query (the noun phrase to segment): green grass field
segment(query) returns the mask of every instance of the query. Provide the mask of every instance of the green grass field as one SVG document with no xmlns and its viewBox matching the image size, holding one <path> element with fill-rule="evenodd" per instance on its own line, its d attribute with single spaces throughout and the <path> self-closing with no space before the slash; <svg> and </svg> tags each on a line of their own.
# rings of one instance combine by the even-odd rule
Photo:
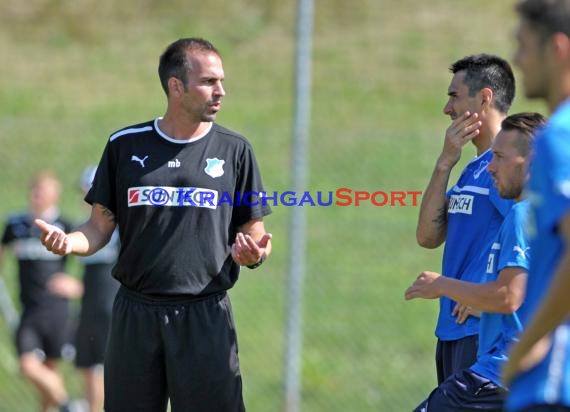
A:
<svg viewBox="0 0 570 412">
<path fill-rule="evenodd" d="M 39 0 L 24 2 L 9 0 L 0 3 L 0 48 L 4 53 L 0 69 L 0 218 L 26 206 L 27 179 L 39 168 L 51 168 L 61 175 L 66 187 L 61 209 L 76 221 L 86 215 L 76 186 L 83 166 L 97 162 L 109 134 L 121 127 L 163 115 L 165 102 L 156 73 L 158 56 L 166 45 L 178 37 L 203 36 L 218 46 L 224 58 L 226 97 L 218 122 L 245 135 L 253 143 L 268 191 L 290 190 L 295 2 L 270 0 L 190 2 L 80 0 L 73 2 Z M 333 191 L 340 187 L 369 191 L 424 190 L 449 121 L 442 113 L 450 76 L 447 69 L 452 61 L 471 53 L 490 52 L 510 58 L 513 52 L 514 2 L 485 0 L 479 2 L 392 0 L 316 1 L 315 16 L 309 191 Z M 403 291 L 422 269 L 439 270 L 441 249 L 430 251 L 419 248 L 414 241 L 418 207 L 376 207 L 369 204 L 357 207 L 309 207 L 308 214 L 307 271 L 304 284 L 303 319 L 302 411 L 409 411 L 430 392 L 435 382 L 433 328 L 437 312 L 437 302 L 404 302 Z M 231 293 L 240 340 L 240 353 L 248 411 L 269 412 L 282 410 L 283 367 L 290 207 L 277 206 L 265 224 L 274 236 L 274 255 L 259 271 L 245 271 Z M 0 322 L 0 412 L 34 411 L 35 397 L 18 375 L 10 336 Z M 14 265 L 8 254 L 1 268 L 7 282 L 15 284 Z M 524 100 L 519 92 L 513 111 L 545 109 Z M 66 376 L 74 396 L 79 396 L 78 378 L 69 367 Z M 463 163 L 475 153 L 468 146 L 462 159 Z"/>
</svg>

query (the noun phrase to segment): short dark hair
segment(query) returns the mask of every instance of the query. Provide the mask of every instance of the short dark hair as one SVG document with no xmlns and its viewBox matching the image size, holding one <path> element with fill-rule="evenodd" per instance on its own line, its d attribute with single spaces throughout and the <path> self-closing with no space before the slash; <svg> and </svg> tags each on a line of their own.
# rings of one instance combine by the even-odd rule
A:
<svg viewBox="0 0 570 412">
<path fill-rule="evenodd" d="M 520 17 L 529 23 L 533 28 L 537 29 L 544 39 L 556 32 L 560 32 L 570 36 L 570 1 L 566 0 L 523 0 L 516 5 L 516 10 Z"/>
<path fill-rule="evenodd" d="M 507 117 L 502 121 L 501 126 L 502 130 L 507 131 L 514 130 L 519 132 L 519 137 L 514 144 L 521 156 L 526 156 L 530 153 L 531 149 L 537 129 L 545 124 L 546 120 L 544 116 L 536 112 L 524 112 L 511 115 Z"/>
<path fill-rule="evenodd" d="M 158 71 L 159 76 L 162 87 L 168 97 L 168 81 L 172 76 L 182 81 L 185 86 L 187 82 L 187 73 L 192 70 L 191 62 L 187 59 L 187 52 L 194 52 L 213 53 L 220 56 L 219 51 L 207 40 L 200 38 L 181 38 L 168 46 L 160 57 Z"/>
<path fill-rule="evenodd" d="M 510 64 L 505 60 L 497 56 L 488 54 L 478 54 L 465 57 L 457 61 L 450 66 L 449 70 L 454 74 L 458 72 L 465 72 L 465 76 L 464 81 L 469 90 L 469 95 L 472 96 L 484 88 L 489 88 L 493 91 L 494 97 L 494 107 L 502 113 L 507 113 L 511 106 L 515 95 L 515 78 Z"/>
</svg>

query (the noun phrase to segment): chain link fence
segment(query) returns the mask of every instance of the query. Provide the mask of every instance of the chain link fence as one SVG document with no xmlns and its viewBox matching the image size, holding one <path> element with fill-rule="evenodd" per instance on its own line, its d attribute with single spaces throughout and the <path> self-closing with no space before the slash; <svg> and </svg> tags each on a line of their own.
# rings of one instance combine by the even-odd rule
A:
<svg viewBox="0 0 570 412">
<path fill-rule="evenodd" d="M 313 44 L 312 103 L 307 190 L 315 205 L 289 206 L 279 198 L 265 224 L 275 237 L 272 257 L 255 271 L 244 269 L 230 294 L 236 318 L 246 406 L 252 412 L 284 411 L 285 332 L 288 319 L 289 221 L 293 207 L 307 207 L 306 270 L 302 287 L 300 406 L 301 411 L 404 411 L 413 409 L 435 386 L 433 329 L 437 312 L 437 302 L 404 302 L 403 292 L 421 270 L 440 268 L 441 250 L 426 251 L 415 243 L 415 227 L 421 195 L 414 200 L 410 192 L 424 191 L 449 121 L 441 113 L 449 80 L 448 64 L 465 55 L 482 51 L 511 56 L 512 2 L 481 1 L 474 10 L 472 4 L 443 0 L 419 3 L 414 0 L 356 1 L 316 0 Z M 65 189 L 61 209 L 77 223 L 86 215 L 77 186 L 82 168 L 97 162 L 108 135 L 120 127 L 162 115 L 165 103 L 156 74 L 158 55 L 175 38 L 198 35 L 212 40 L 224 57 L 226 98 L 218 122 L 245 135 L 253 143 L 268 192 L 280 195 L 291 190 L 291 153 L 295 16 L 295 1 L 254 0 L 198 2 L 123 1 L 7 1 L 0 3 L 0 43 L 5 61 L 0 67 L 0 218 L 26 207 L 27 179 L 39 168 L 54 169 L 62 178 Z M 38 411 L 36 395 L 19 374 L 10 327 L 3 319 L 0 323 L 0 412 Z M 17 278 L 12 255 L 5 252 L 1 268 L 10 297 L 17 303 Z M 83 398 L 80 376 L 70 363 L 64 363 L 64 375 L 72 398 Z M 80 274 L 79 263 L 71 261 L 70 272 Z M 403 202 L 393 201 L 393 194 L 404 192 Z M 531 108 L 520 98 L 514 106 Z M 493 36 L 481 36 L 492 28 Z"/>
</svg>

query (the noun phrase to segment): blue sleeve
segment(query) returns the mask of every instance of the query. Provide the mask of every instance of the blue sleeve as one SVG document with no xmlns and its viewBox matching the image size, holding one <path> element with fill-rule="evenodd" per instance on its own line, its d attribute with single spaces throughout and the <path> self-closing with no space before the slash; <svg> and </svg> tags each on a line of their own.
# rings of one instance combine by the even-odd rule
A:
<svg viewBox="0 0 570 412">
<path fill-rule="evenodd" d="M 548 180 L 552 185 L 550 188 L 550 196 L 548 200 L 548 207 L 541 210 L 545 213 L 541 218 L 545 226 L 549 228 L 555 228 L 560 220 L 570 211 L 570 161 L 570 129 L 560 127 L 560 128 L 550 128 L 548 138 L 543 140 L 546 165 L 547 165 Z"/>
<path fill-rule="evenodd" d="M 512 210 L 503 223 L 499 236 L 501 247 L 497 267 L 497 273 L 507 267 L 522 267 L 528 271 L 530 264 L 530 255 L 531 253 L 528 240 L 525 233 L 525 225 L 527 212 L 528 208 L 523 205 L 515 205 Z"/>
<path fill-rule="evenodd" d="M 460 182 L 464 180 L 466 175 L 466 171 L 468 166 L 466 166 L 461 172 L 456 182 L 449 187 L 445 194 L 447 201 L 449 201 L 449 200 L 454 193 L 456 193 L 455 188 L 460 185 Z"/>
</svg>

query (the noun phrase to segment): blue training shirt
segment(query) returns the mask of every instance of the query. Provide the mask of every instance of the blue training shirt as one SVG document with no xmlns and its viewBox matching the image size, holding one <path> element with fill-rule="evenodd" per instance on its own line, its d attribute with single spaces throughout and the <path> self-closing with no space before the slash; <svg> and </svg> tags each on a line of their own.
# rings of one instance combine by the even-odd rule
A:
<svg viewBox="0 0 570 412">
<path fill-rule="evenodd" d="M 508 348 L 515 341 L 522 328 L 517 312 L 510 314 L 493 313 L 483 312 L 480 320 L 479 343 L 476 363 L 469 369 L 501 386 L 500 370 L 507 359 Z M 506 268 L 513 267 L 519 267 L 529 271 L 530 250 L 525 232 L 527 217 L 530 205 L 527 199 L 517 203 L 515 203 L 506 217 L 500 229 L 496 240 L 487 254 L 488 258 L 487 270 L 483 278 L 483 282 L 492 282 L 497 280 L 501 271 Z"/>
<path fill-rule="evenodd" d="M 490 250 L 492 244 L 505 217 L 514 202 L 501 198 L 496 189 L 487 168 L 493 156 L 490 149 L 475 158 L 466 166 L 457 182 L 448 192 L 447 233 L 442 262 L 442 274 L 448 277 L 471 282 L 480 282 L 487 265 L 487 254 L 481 252 Z M 456 323 L 456 319 L 451 313 L 457 303 L 446 297 L 441 297 L 440 302 L 440 311 L 435 333 L 440 340 L 456 340 L 478 333 L 479 319 L 471 315 L 462 325 Z"/>
<path fill-rule="evenodd" d="M 567 100 L 556 110 L 543 130 L 536 136 L 534 155 L 530 168 L 530 179 L 528 185 L 528 198 L 531 204 L 529 235 L 533 256 L 529 273 L 525 305 L 520 312 L 521 320 L 524 326 L 538 307 L 550 284 L 564 250 L 564 243 L 557 230 L 557 226 L 564 216 L 570 213 L 570 100 Z M 518 411 L 531 405 L 556 404 L 570 407 L 570 322 L 567 321 L 558 327 L 552 335 L 552 342 L 549 352 L 539 364 L 518 376 L 512 383 L 507 400 L 507 410 Z"/>
</svg>

